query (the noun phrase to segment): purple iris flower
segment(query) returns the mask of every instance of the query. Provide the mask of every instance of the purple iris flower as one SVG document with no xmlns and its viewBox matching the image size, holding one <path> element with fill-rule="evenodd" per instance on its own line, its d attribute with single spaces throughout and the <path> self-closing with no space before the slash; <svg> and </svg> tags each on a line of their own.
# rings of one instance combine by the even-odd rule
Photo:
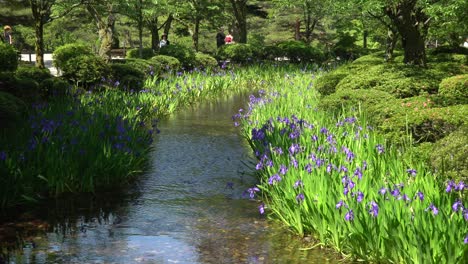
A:
<svg viewBox="0 0 468 264">
<path fill-rule="evenodd" d="M 294 155 L 300 151 L 300 145 L 295 143 L 293 143 L 289 148 L 288 150 L 290 154 L 290 155 Z"/>
<path fill-rule="evenodd" d="M 355 177 L 356 175 L 360 181 L 362 178 L 362 172 L 360 168 L 358 167 L 357 167 L 354 173 Z"/>
<path fill-rule="evenodd" d="M 332 168 L 332 164 L 330 163 L 328 164 L 326 169 L 327 173 L 331 173 Z"/>
<path fill-rule="evenodd" d="M 276 154 L 280 155 L 283 154 L 283 151 L 281 147 L 274 147 L 273 150 Z"/>
<path fill-rule="evenodd" d="M 279 172 L 280 174 L 285 175 L 288 170 L 288 169 L 285 165 L 281 164 L 280 167 Z"/>
<path fill-rule="evenodd" d="M 265 207 L 263 203 L 258 206 L 258 207 L 260 214 L 262 214 L 263 215 L 265 211 Z"/>
<path fill-rule="evenodd" d="M 312 171 L 312 165 L 309 163 L 305 165 L 305 170 L 310 174 Z"/>
<path fill-rule="evenodd" d="M 468 234 L 467 234 L 464 239 L 464 244 L 468 244 Z"/>
<path fill-rule="evenodd" d="M 431 210 L 433 214 L 433 215 L 437 215 L 439 211 L 437 207 L 433 206 L 435 205 L 431 203 L 430 205 L 425 211 Z"/>
<path fill-rule="evenodd" d="M 296 200 L 299 204 L 303 202 L 305 198 L 304 194 L 300 193 L 296 196 Z"/>
<path fill-rule="evenodd" d="M 377 145 L 376 146 L 376 147 L 378 154 L 381 154 L 385 152 L 383 145 L 379 144 Z"/>
<path fill-rule="evenodd" d="M 349 210 L 345 216 L 345 220 L 348 221 L 353 221 L 354 219 L 354 214 L 352 210 Z"/>
<path fill-rule="evenodd" d="M 416 176 L 417 172 L 415 169 L 408 169 L 406 170 L 408 174 L 410 174 L 412 176 Z"/>
<path fill-rule="evenodd" d="M 462 202 L 459 200 L 457 200 L 452 206 L 453 211 L 455 212 L 462 211 L 464 209 L 463 206 Z"/>
<path fill-rule="evenodd" d="M 462 181 L 460 181 L 455 188 L 455 190 L 459 191 L 463 191 L 464 190 L 466 186 L 464 182 Z"/>
<path fill-rule="evenodd" d="M 303 183 L 302 180 L 297 180 L 294 185 L 293 187 L 295 187 L 293 188 L 303 187 Z"/>
<path fill-rule="evenodd" d="M 292 158 L 291 161 L 295 169 L 296 168 L 297 170 L 298 166 L 298 163 L 296 159 L 294 158 Z"/>
<path fill-rule="evenodd" d="M 362 201 L 364 197 L 364 195 L 360 190 L 357 195 L 357 202 L 360 202 L 358 203 L 362 202 Z"/>
<path fill-rule="evenodd" d="M 371 208 L 370 208 L 369 212 L 373 217 L 377 217 L 379 210 L 379 206 L 378 208 L 377 202 L 376 204 L 373 200 L 370 204 Z"/>
<path fill-rule="evenodd" d="M 419 197 L 420 201 L 423 201 L 424 199 L 424 194 L 422 192 L 418 191 L 416 195 Z"/>
<path fill-rule="evenodd" d="M 397 188 L 393 190 L 392 189 L 391 194 L 392 196 L 396 197 L 400 194 L 400 190 Z"/>
<path fill-rule="evenodd" d="M 0 151 L 0 161 L 2 161 L 6 160 L 7 156 L 6 152 L 4 151 Z"/>
<path fill-rule="evenodd" d="M 255 193 L 260 191 L 259 188 L 255 187 L 251 187 L 253 188 L 250 188 L 246 191 L 248 192 L 251 199 L 253 199 L 255 197 Z"/>
<path fill-rule="evenodd" d="M 263 162 L 261 161 L 260 160 L 256 166 L 256 170 L 259 170 L 263 169 Z"/>
<path fill-rule="evenodd" d="M 316 135 L 314 135 L 311 137 L 313 141 L 317 141 L 318 140 L 318 136 Z"/>
<path fill-rule="evenodd" d="M 450 193 L 448 192 L 451 192 L 455 187 L 456 189 L 456 186 L 453 180 L 451 180 L 447 183 L 446 192 Z"/>
<path fill-rule="evenodd" d="M 277 182 L 280 182 L 281 181 L 281 177 L 277 174 L 275 174 L 269 178 L 268 183 L 271 185 Z"/>
<path fill-rule="evenodd" d="M 323 126 L 320 130 L 320 133 L 324 134 L 328 134 L 328 130 L 324 127 Z"/>
<path fill-rule="evenodd" d="M 349 191 L 348 187 L 344 187 L 343 194 L 346 195 L 350 192 Z"/>
<path fill-rule="evenodd" d="M 463 215 L 465 220 L 468 221 L 468 209 L 464 209 L 463 211 Z"/>
<path fill-rule="evenodd" d="M 343 200 L 340 200 L 336 205 L 336 209 L 339 209 L 343 206 L 345 206 L 345 204 Z"/>
</svg>

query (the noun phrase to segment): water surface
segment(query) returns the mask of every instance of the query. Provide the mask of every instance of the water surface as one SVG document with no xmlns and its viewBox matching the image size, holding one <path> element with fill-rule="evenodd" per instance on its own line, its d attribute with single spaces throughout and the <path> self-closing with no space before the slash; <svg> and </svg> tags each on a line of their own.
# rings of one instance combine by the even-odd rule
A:
<svg viewBox="0 0 468 264">
<path fill-rule="evenodd" d="M 246 96 L 233 96 L 215 101 L 202 103 L 175 114 L 159 123 L 160 134 L 155 137 L 151 168 L 134 187 L 124 193 L 108 194 L 71 201 L 63 199 L 31 213 L 24 214 L 12 221 L 17 223 L 2 228 L 16 228 L 22 235 L 15 245 L 21 245 L 19 250 L 2 250 L 10 255 L 10 263 L 289 263 L 337 263 L 321 250 L 299 250 L 305 246 L 302 241 L 280 225 L 270 222 L 258 213 L 259 201 L 247 199 L 242 193 L 257 182 L 253 174 L 251 150 L 239 134 L 230 117 L 244 106 Z M 29 225 L 37 228 L 28 233 Z M 22 227 L 18 229 L 18 223 L 22 223 Z"/>
</svg>

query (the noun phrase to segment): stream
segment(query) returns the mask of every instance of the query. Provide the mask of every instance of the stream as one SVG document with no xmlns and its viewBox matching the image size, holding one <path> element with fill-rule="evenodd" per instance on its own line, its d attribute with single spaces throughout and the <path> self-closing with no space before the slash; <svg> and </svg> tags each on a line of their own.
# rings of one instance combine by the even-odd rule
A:
<svg viewBox="0 0 468 264">
<path fill-rule="evenodd" d="M 0 233 L 15 229 L 16 241 L 0 251 L 3 255 L 0 263 L 261 263 L 335 263 L 339 261 L 330 254 L 320 249 L 300 250 L 305 247 L 302 240 L 279 224 L 268 220 L 258 212 L 259 201 L 251 200 L 244 194 L 245 190 L 255 185 L 254 166 L 248 163 L 254 161 L 250 148 L 239 132 L 239 128 L 234 127 L 231 117 L 240 108 L 245 108 L 246 96 L 238 95 L 207 102 L 182 110 L 159 122 L 160 134 L 155 135 L 150 170 L 141 177 L 136 184 L 123 193 L 115 194 L 111 193 L 77 199 L 60 199 L 9 220 L 17 223 L 0 227 Z"/>
</svg>

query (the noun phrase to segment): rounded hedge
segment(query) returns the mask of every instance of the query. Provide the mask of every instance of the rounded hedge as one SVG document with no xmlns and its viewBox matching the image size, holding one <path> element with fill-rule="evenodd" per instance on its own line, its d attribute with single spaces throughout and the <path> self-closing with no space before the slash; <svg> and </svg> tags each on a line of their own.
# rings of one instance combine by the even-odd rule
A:
<svg viewBox="0 0 468 264">
<path fill-rule="evenodd" d="M 27 107 L 25 103 L 20 99 L 9 93 L 4 92 L 0 92 L 0 119 L 1 123 L 9 121 L 14 120 L 26 112 Z"/>
<path fill-rule="evenodd" d="M 310 46 L 305 43 L 301 41 L 285 41 L 277 44 L 277 45 L 281 50 L 281 55 L 285 57 L 289 58 L 290 61 L 297 62 L 308 62 L 312 61 L 318 63 L 323 61 L 324 57 L 323 53 L 318 49 L 314 47 Z"/>
<path fill-rule="evenodd" d="M 336 85 L 344 78 L 349 74 L 338 71 L 335 71 L 327 74 L 325 74 L 319 77 L 316 81 L 315 85 L 315 89 L 323 96 L 329 95 L 336 92 Z"/>
<path fill-rule="evenodd" d="M 0 72 L 5 71 L 14 71 L 17 69 L 18 63 L 18 56 L 17 52 L 14 48 L 13 46 L 0 42 L 0 62 L 1 60 L 0 67 Z"/>
<path fill-rule="evenodd" d="M 464 75 L 459 75 L 443 79 L 439 85 L 439 94 L 454 104 L 468 104 L 468 74 L 462 74 Z"/>
<path fill-rule="evenodd" d="M 142 58 L 140 58 L 139 53 L 139 48 L 134 48 L 136 49 L 131 49 L 127 50 L 126 54 L 126 58 L 129 59 L 133 59 L 131 58 L 138 59 L 148 59 L 154 56 L 155 53 L 154 52 L 151 48 L 143 48 L 142 51 Z"/>
<path fill-rule="evenodd" d="M 155 70 L 158 69 L 162 71 L 166 71 L 177 70 L 181 67 L 181 62 L 176 58 L 171 56 L 163 55 L 158 55 L 153 57 L 149 60 L 151 64 L 154 68 Z"/>
<path fill-rule="evenodd" d="M 468 180 L 468 124 L 465 124 L 447 136 L 435 143 L 430 154 L 430 162 L 433 168 L 438 172 L 442 174 L 446 177 L 458 180 Z"/>
<path fill-rule="evenodd" d="M 338 91 L 330 95 L 326 96 L 320 100 L 318 107 L 327 111 L 338 113 L 342 111 L 343 107 L 347 109 L 351 107 L 359 107 L 361 104 L 364 108 L 368 108 L 371 106 L 377 105 L 382 102 L 394 101 L 395 99 L 392 95 L 386 92 L 377 90 L 370 90 L 359 89 L 355 90 L 344 90 Z"/>
<path fill-rule="evenodd" d="M 71 89 L 71 85 L 65 80 L 61 78 L 52 77 L 44 80 L 39 84 L 40 89 L 43 96 L 48 97 L 61 97 L 67 95 L 70 89 Z"/>
<path fill-rule="evenodd" d="M 100 81 L 103 77 L 108 76 L 109 72 L 109 68 L 103 59 L 95 55 L 82 55 L 70 59 L 63 65 L 61 67 L 62 72 L 62 76 L 78 84 L 86 86 L 90 84 L 96 83 Z"/>
<path fill-rule="evenodd" d="M 119 81 L 119 87 L 123 87 L 125 89 L 135 90 L 139 90 L 142 88 L 145 77 L 145 73 L 137 67 L 135 67 L 131 63 L 127 64 L 115 63 L 110 65 L 111 71 L 111 76 L 112 80 Z"/>
<path fill-rule="evenodd" d="M 32 66 L 22 66 L 18 67 L 15 73 L 15 77 L 19 79 L 32 79 L 40 83 L 41 82 L 46 79 L 51 78 L 52 76 L 47 68 L 45 69 L 40 69 L 36 67 Z"/>
<path fill-rule="evenodd" d="M 63 70 L 63 67 L 66 67 L 66 63 L 70 60 L 77 57 L 85 55 L 94 55 L 89 47 L 86 46 L 82 44 L 72 43 L 71 44 L 67 44 L 59 47 L 53 52 L 53 60 L 54 66 Z"/>
<path fill-rule="evenodd" d="M 195 54 L 194 66 L 200 68 L 213 68 L 218 66 L 218 64 L 217 60 L 213 57 L 207 54 L 201 53 L 199 52 Z"/>
<path fill-rule="evenodd" d="M 249 62 L 253 60 L 253 50 L 250 44 L 236 43 L 234 44 L 224 45 L 218 49 L 218 51 L 217 55 L 221 60 L 225 60 L 228 59 L 234 62 Z"/>
<path fill-rule="evenodd" d="M 175 44 L 171 44 L 163 47 L 159 50 L 160 55 L 164 55 L 173 57 L 178 59 L 182 66 L 183 67 L 185 67 L 192 68 L 195 62 L 195 54 L 194 50 L 185 46 Z"/>
</svg>

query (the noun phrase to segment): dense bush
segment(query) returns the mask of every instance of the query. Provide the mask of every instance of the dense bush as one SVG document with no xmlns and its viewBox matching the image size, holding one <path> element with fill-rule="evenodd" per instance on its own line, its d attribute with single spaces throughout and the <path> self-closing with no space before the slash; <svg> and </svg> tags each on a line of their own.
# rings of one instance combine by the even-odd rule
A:
<svg viewBox="0 0 468 264">
<path fill-rule="evenodd" d="M 15 73 L 16 78 L 21 79 L 32 79 L 40 83 L 41 82 L 46 79 L 51 78 L 52 76 L 47 68 L 43 69 L 40 69 L 36 67 L 32 66 L 22 66 L 18 67 Z"/>
<path fill-rule="evenodd" d="M 201 53 L 199 52 L 195 54 L 194 66 L 200 68 L 211 68 L 219 66 L 217 60 L 213 57 L 207 54 Z"/>
<path fill-rule="evenodd" d="M 38 82 L 32 79 L 16 79 L 14 85 L 13 89 L 9 91 L 15 96 L 19 98 L 28 103 L 32 103 L 37 101 L 40 99 L 41 91 L 40 91 Z"/>
<path fill-rule="evenodd" d="M 294 62 L 308 62 L 312 61 L 318 63 L 322 62 L 324 57 L 321 51 L 311 46 L 306 45 L 304 42 L 298 41 L 287 41 L 276 44 L 281 50 L 281 55 L 288 58 Z"/>
<path fill-rule="evenodd" d="M 44 80 L 39 84 L 40 90 L 42 95 L 47 98 L 48 97 L 53 97 L 53 96 L 57 97 L 64 96 L 68 93 L 71 88 L 71 86 L 67 81 L 60 78 L 53 77 Z"/>
<path fill-rule="evenodd" d="M 410 132 L 413 138 L 417 142 L 434 142 L 446 136 L 460 126 L 468 121 L 468 117 L 466 114 L 468 110 L 468 105 L 455 105 L 447 107 L 431 107 L 430 101 L 425 100 L 421 97 L 417 98 L 409 98 L 405 100 L 382 102 L 377 106 L 369 107 L 369 116 L 373 117 L 373 121 L 387 137 L 395 142 L 399 142 L 403 136 Z"/>
<path fill-rule="evenodd" d="M 24 113 L 26 112 L 26 104 L 20 99 L 16 97 L 9 93 L 1 92 L 0 93 L 0 128 L 6 123 L 10 121 L 14 120 Z"/>
<path fill-rule="evenodd" d="M 336 86 L 340 81 L 348 75 L 347 73 L 344 73 L 340 71 L 335 71 L 330 73 L 326 74 L 323 75 L 318 78 L 315 84 L 315 89 L 323 96 L 329 95 L 335 92 Z"/>
<path fill-rule="evenodd" d="M 249 62 L 253 61 L 253 50 L 250 44 L 234 43 L 236 44 L 223 45 L 220 49 L 219 47 L 218 52 L 217 56 L 218 56 L 220 60 L 226 60 L 228 59 L 234 62 Z"/>
<path fill-rule="evenodd" d="M 283 55 L 282 49 L 279 47 L 275 45 L 268 45 L 260 47 L 259 52 L 260 53 L 255 55 L 259 57 L 258 58 L 266 60 L 274 60 L 278 58 Z"/>
<path fill-rule="evenodd" d="M 404 98 L 416 96 L 427 93 L 436 93 L 438 89 L 438 85 L 444 74 L 443 73 L 433 69 L 425 69 L 415 66 L 391 63 L 366 67 L 362 67 L 342 79 L 337 85 L 336 90 L 370 89 L 375 89 L 385 91 L 394 95 L 399 98 Z"/>
<path fill-rule="evenodd" d="M 181 66 L 181 65 L 180 61 L 176 58 L 171 56 L 162 55 L 153 56 L 150 60 L 151 65 L 153 66 L 155 70 L 164 71 L 178 70 Z"/>
<path fill-rule="evenodd" d="M 88 55 L 93 55 L 93 54 L 90 48 L 82 44 L 72 43 L 71 44 L 67 44 L 59 47 L 53 52 L 53 60 L 54 66 L 63 70 L 64 67 L 66 67 L 66 63 L 70 60 L 79 56 Z"/>
<path fill-rule="evenodd" d="M 358 107 L 360 104 L 365 109 L 379 104 L 383 102 L 388 102 L 395 101 L 395 98 L 390 94 L 386 92 L 377 90 L 369 90 L 359 89 L 357 90 L 344 90 L 338 91 L 332 94 L 321 99 L 318 106 L 322 109 L 328 111 L 337 113 L 342 111 L 343 107 L 347 109 L 351 107 Z"/>
<path fill-rule="evenodd" d="M 15 75 L 10 72 L 0 72 L 0 91 L 4 91 L 7 92 L 13 90 L 16 80 Z"/>
<path fill-rule="evenodd" d="M 185 46 L 179 45 L 173 44 L 175 45 L 169 45 L 165 46 L 160 49 L 160 55 L 164 55 L 173 57 L 178 59 L 182 66 L 183 67 L 191 68 L 194 64 L 195 60 L 195 54 L 194 50 Z"/>
<path fill-rule="evenodd" d="M 111 67 L 111 76 L 112 80 L 119 81 L 119 87 L 126 89 L 141 90 L 142 86 L 145 77 L 145 73 L 138 68 L 132 66 L 134 65 L 128 64 L 115 63 L 110 65 Z"/>
<path fill-rule="evenodd" d="M 144 73 L 146 77 L 152 74 L 151 72 L 153 69 L 154 68 L 151 62 L 151 61 L 143 59 L 134 58 L 132 59 L 127 59 L 125 60 L 125 64 L 138 70 Z"/>
<path fill-rule="evenodd" d="M 451 134 L 435 143 L 430 154 L 430 162 L 433 168 L 437 171 L 443 173 L 446 177 L 458 180 L 462 179 L 466 181 L 468 178 L 468 125 L 465 124 Z"/>
<path fill-rule="evenodd" d="M 453 104 L 468 104 L 468 73 L 463 75 L 459 75 L 443 79 L 439 85 L 439 94 L 445 98 Z"/>
<path fill-rule="evenodd" d="M 91 84 L 99 82 L 103 77 L 108 76 L 109 72 L 109 68 L 103 59 L 95 55 L 82 55 L 70 59 L 64 63 L 61 67 L 62 72 L 62 76 L 80 85 L 87 86 Z"/>
<path fill-rule="evenodd" d="M 0 72 L 5 71 L 15 71 L 18 65 L 18 58 L 17 51 L 10 45 L 8 45 L 2 42 L 0 42 L 0 62 L 1 60 L 0 67 Z"/>
<path fill-rule="evenodd" d="M 136 49 L 131 49 L 127 50 L 126 54 L 126 58 L 128 59 L 135 58 L 140 58 L 139 53 L 139 48 L 134 48 Z M 142 51 L 142 58 L 140 59 L 148 59 L 154 56 L 154 51 L 150 48 L 143 48 Z"/>
</svg>

